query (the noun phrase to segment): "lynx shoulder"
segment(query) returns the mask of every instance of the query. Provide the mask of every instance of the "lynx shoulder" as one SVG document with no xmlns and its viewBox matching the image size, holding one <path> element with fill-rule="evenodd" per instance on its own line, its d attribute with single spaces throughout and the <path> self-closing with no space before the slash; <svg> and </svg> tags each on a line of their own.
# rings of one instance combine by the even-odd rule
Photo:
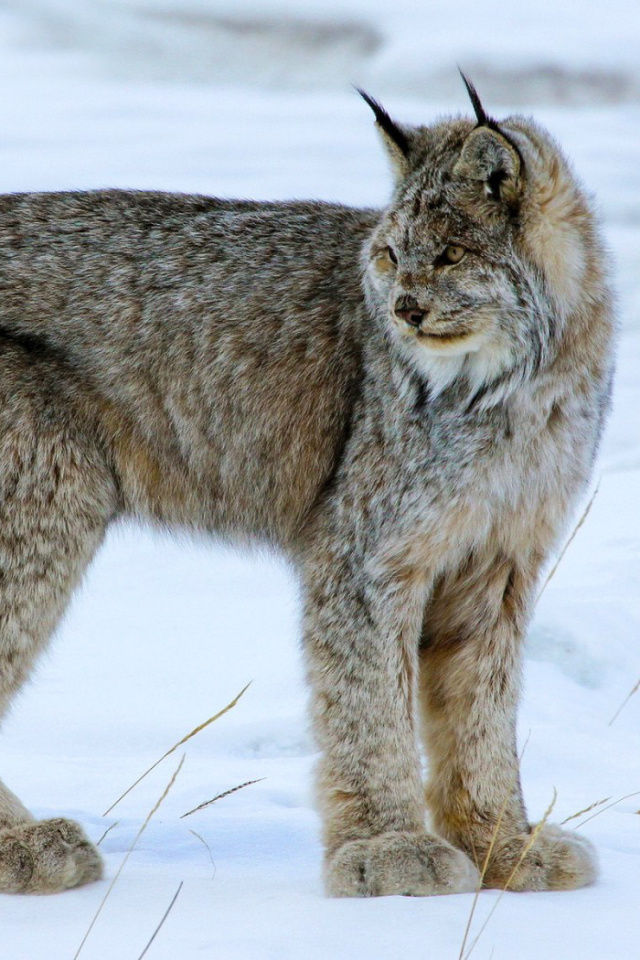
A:
<svg viewBox="0 0 640 960">
<path fill-rule="evenodd" d="M 469 83 L 476 119 L 452 119 L 417 128 L 401 126 L 367 95 L 396 175 L 392 201 L 382 212 L 317 203 L 245 203 L 192 196 L 122 191 L 13 195 L 0 198 L 0 492 L 0 712 L 5 710 L 33 667 L 112 519 L 125 515 L 243 540 L 253 538 L 288 553 L 298 571 L 303 597 L 304 642 L 315 730 L 322 753 L 317 788 L 324 827 L 326 888 L 333 895 L 435 894 L 473 889 L 491 845 L 484 884 L 519 889 L 564 889 L 590 883 L 597 869 L 589 843 L 550 825 L 538 832 L 534 848 L 519 785 L 515 730 L 522 644 L 540 572 L 588 482 L 609 401 L 614 331 L 605 253 L 589 200 L 550 135 L 524 117 L 491 120 Z M 100 858 L 77 824 L 64 819 L 38 821 L 0 784 L 0 892 L 53 892 L 100 877 Z M 424 737 L 430 759 L 430 783 L 421 783 L 417 738 Z"/>
</svg>

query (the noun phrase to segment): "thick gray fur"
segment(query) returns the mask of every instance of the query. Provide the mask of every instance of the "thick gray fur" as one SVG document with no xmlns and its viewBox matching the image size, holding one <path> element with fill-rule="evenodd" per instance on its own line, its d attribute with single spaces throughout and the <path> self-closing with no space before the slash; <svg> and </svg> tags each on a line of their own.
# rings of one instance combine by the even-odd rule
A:
<svg viewBox="0 0 640 960">
<path fill-rule="evenodd" d="M 304 640 L 317 738 L 322 751 L 317 785 L 324 826 L 326 888 L 333 895 L 433 894 L 472 890 L 484 865 L 484 884 L 522 889 L 564 889 L 590 882 L 596 874 L 593 850 L 577 836 L 546 825 L 532 844 L 519 784 L 515 732 L 522 641 L 534 602 L 539 575 L 587 487 L 610 393 L 613 328 L 606 259 L 589 202 L 555 143 L 533 123 L 516 116 L 491 129 L 460 118 L 402 131 L 401 144 L 382 131 L 397 176 L 394 197 L 386 210 L 362 210 L 321 203 L 242 203 L 201 197 L 125 191 L 14 195 L 0 197 L 0 710 L 4 712 L 40 655 L 111 521 L 124 516 L 271 546 L 288 554 L 298 572 L 304 600 Z M 36 822 L 12 793 L 0 785 L 0 891 L 50 893 L 100 877 L 100 859 L 78 826 L 62 819 Z M 418 739 L 421 729 L 430 757 L 429 785 L 421 785 Z"/>
</svg>

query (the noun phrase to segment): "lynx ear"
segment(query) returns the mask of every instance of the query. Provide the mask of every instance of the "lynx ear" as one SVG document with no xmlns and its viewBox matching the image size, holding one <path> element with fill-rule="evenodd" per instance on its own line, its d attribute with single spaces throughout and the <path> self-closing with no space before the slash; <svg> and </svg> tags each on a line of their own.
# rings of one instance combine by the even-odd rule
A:
<svg viewBox="0 0 640 960">
<path fill-rule="evenodd" d="M 409 167 L 410 142 L 407 133 L 393 121 L 384 108 L 373 98 L 361 89 L 356 87 L 357 91 L 373 111 L 376 119 L 376 124 L 381 136 L 386 150 L 398 179 L 403 179 L 407 174 Z"/>
<path fill-rule="evenodd" d="M 477 127 L 467 138 L 462 148 L 460 156 L 453 169 L 453 175 L 458 178 L 482 182 L 485 194 L 492 199 L 513 202 L 518 198 L 522 186 L 521 175 L 522 165 L 519 155 L 509 141 L 500 133 L 485 127 Z"/>
<path fill-rule="evenodd" d="M 481 103 L 475 87 L 460 71 L 471 100 L 478 123 L 476 127 L 469 135 L 463 145 L 460 156 L 453 169 L 454 177 L 478 181 L 482 184 L 486 195 L 492 199 L 514 202 L 521 192 L 524 167 L 522 156 L 517 146 L 501 129 L 498 123 L 488 116 Z"/>
</svg>

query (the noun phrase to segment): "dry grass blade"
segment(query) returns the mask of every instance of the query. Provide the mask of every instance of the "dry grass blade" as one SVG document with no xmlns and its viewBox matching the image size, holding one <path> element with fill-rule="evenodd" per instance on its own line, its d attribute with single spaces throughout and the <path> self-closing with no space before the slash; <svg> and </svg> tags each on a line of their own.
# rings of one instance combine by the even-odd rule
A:
<svg viewBox="0 0 640 960">
<path fill-rule="evenodd" d="M 509 877 L 475 937 L 467 953 L 461 956 L 460 960 L 468 960 L 480 937 L 485 929 L 498 906 L 504 894 L 508 889 L 524 859 L 533 846 L 538 835 L 548 821 L 553 810 L 557 799 L 557 792 L 554 787 L 553 793 L 553 797 L 542 818 L 532 831 L 529 839 L 525 845 Z"/>
<path fill-rule="evenodd" d="M 551 570 L 538 594 L 538 600 L 539 600 L 550 581 L 555 574 L 570 545 L 587 518 L 600 487 L 600 481 L 598 481 L 595 490 L 578 522 L 572 532 L 571 535 L 565 544 L 556 562 Z"/>
<path fill-rule="evenodd" d="M 618 709 L 609 722 L 608 725 L 611 726 L 626 705 L 632 697 L 640 688 L 640 679 L 639 679 L 622 703 Z"/>
<path fill-rule="evenodd" d="M 182 745 L 211 724 L 216 721 L 235 706 L 246 691 L 250 685 L 251 681 L 241 690 L 233 700 L 217 713 L 196 727 L 170 748 L 115 800 L 113 804 L 102 815 L 107 816 L 140 782 L 162 762 Z"/>
<path fill-rule="evenodd" d="M 194 830 L 189 828 L 189 832 L 192 834 L 203 844 L 207 851 L 214 871 L 212 878 L 213 879 L 217 870 L 210 846 L 206 841 L 199 833 Z"/>
<path fill-rule="evenodd" d="M 611 803 L 603 807 L 589 817 L 579 823 L 575 828 L 578 829 L 591 820 L 602 813 L 629 798 L 640 795 L 640 791 L 636 791 L 626 795 Z"/>
<path fill-rule="evenodd" d="M 184 881 L 181 881 L 176 892 L 154 932 L 138 959 L 138 960 L 142 960 L 142 959 L 148 951 L 150 947 L 174 906 L 183 886 Z"/>
<path fill-rule="evenodd" d="M 547 823 L 556 804 L 558 794 L 554 786 L 552 798 L 540 821 L 535 826 L 528 841 L 525 845 L 501 893 L 503 893 L 507 891 L 518 869 L 526 856 L 533 846 L 538 835 Z"/>
<path fill-rule="evenodd" d="M 123 870 L 131 854 L 145 829 L 173 786 L 182 768 L 185 758 L 184 754 L 163 792 L 150 811 L 135 837 L 120 865 L 94 915 L 73 959 L 77 959 L 97 920 L 104 907 L 106 902 Z"/>
<path fill-rule="evenodd" d="M 612 798 L 608 797 L 597 801 L 585 808 L 564 819 L 560 825 L 562 826 L 571 821 L 572 820 L 576 819 L 584 814 L 589 812 L 605 803 Z"/>
<path fill-rule="evenodd" d="M 506 810 L 507 805 L 516 786 L 518 778 L 518 773 L 517 771 L 512 786 L 511 793 L 506 796 L 502 805 L 493 830 L 489 846 L 480 873 L 480 879 L 474 897 L 465 929 L 458 960 L 463 960 L 465 949 L 470 932 L 471 926 L 486 873 Z M 519 758 L 518 767 L 518 771 L 531 736 L 531 731 L 529 731 L 521 752 Z"/>
<path fill-rule="evenodd" d="M 510 797 L 508 795 L 504 801 L 500 810 L 492 835 L 489 847 L 480 872 L 480 878 L 476 889 L 467 921 L 459 954 L 458 960 L 464 960 L 466 944 L 468 940 L 473 919 L 488 866 L 506 809 Z"/>
<path fill-rule="evenodd" d="M 262 781 L 267 778 L 260 778 L 245 782 L 232 788 L 220 793 L 210 800 L 199 805 L 181 816 L 182 819 L 211 805 L 221 799 L 249 786 Z"/>
<path fill-rule="evenodd" d="M 96 846 L 99 847 L 111 830 L 115 828 L 121 821 L 116 821 L 110 825 L 104 832 L 98 841 L 96 842 Z"/>
</svg>

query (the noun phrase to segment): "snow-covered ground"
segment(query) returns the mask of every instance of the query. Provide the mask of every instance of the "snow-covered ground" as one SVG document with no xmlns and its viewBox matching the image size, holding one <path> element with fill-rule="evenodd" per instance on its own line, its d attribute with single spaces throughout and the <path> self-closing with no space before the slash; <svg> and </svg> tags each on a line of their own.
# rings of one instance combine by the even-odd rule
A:
<svg viewBox="0 0 640 960">
<path fill-rule="evenodd" d="M 591 511 L 541 599 L 530 636 L 521 722 L 523 781 L 532 819 L 540 816 L 557 788 L 556 821 L 608 796 L 613 801 L 640 790 L 640 692 L 608 723 L 640 675 L 640 65 L 640 10 L 636 2 L 524 3 L 426 2 L 359 0 L 260 3 L 256 0 L 16 0 L 0 6 L 0 191 L 115 186 L 148 187 L 260 198 L 316 197 L 356 204 L 383 204 L 388 194 L 387 170 L 366 108 L 349 88 L 349 80 L 365 84 L 403 121 L 430 121 L 438 112 L 468 110 L 454 63 L 467 67 L 495 115 L 522 104 L 557 135 L 599 201 L 616 264 L 622 331 L 615 405 L 600 462 L 601 484 Z M 185 887 L 147 956 L 167 960 L 395 960 L 400 957 L 457 960 L 472 897 L 328 901 L 321 891 L 318 825 L 310 791 L 314 749 L 306 728 L 295 588 L 286 568 L 276 560 L 124 528 L 112 531 L 37 677 L 4 726 L 1 775 L 39 816 L 75 815 L 96 840 L 114 823 L 102 844 L 108 874 L 105 882 L 52 898 L 0 898 L 0 949 L 3 960 L 71 960 L 120 862 L 178 762 L 180 751 L 168 758 L 105 819 L 100 815 L 132 781 L 178 739 L 226 704 L 250 680 L 254 681 L 235 709 L 188 743 L 180 777 L 131 856 L 82 951 L 84 960 L 137 960 L 181 881 Z M 640 954 L 640 794 L 605 810 L 582 828 L 601 852 L 602 878 L 590 889 L 564 894 L 505 894 L 473 953 L 476 959 L 631 960 Z M 182 821 L 180 815 L 236 784 L 262 777 L 257 783 Z M 472 929 L 478 930 L 499 894 L 482 892 Z"/>
</svg>

